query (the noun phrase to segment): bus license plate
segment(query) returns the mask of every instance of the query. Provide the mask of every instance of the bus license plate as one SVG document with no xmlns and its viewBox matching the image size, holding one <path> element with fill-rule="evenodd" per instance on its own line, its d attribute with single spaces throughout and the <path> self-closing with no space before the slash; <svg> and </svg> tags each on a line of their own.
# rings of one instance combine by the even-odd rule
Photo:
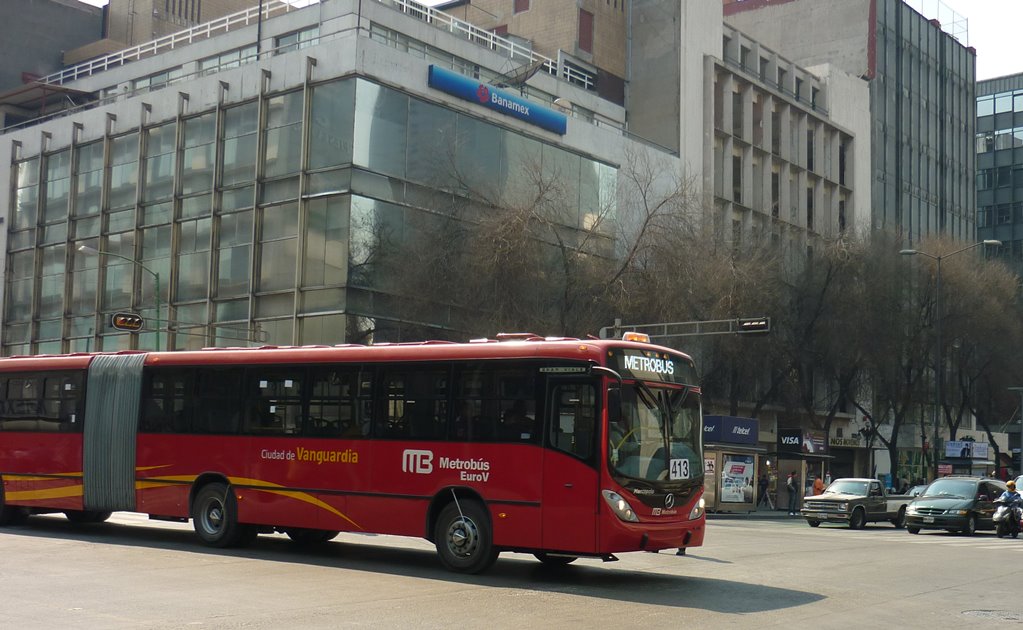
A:
<svg viewBox="0 0 1023 630">
<path fill-rule="evenodd" d="M 934 517 L 928 516 L 926 516 L 922 519 L 924 523 L 934 523 Z"/>
</svg>

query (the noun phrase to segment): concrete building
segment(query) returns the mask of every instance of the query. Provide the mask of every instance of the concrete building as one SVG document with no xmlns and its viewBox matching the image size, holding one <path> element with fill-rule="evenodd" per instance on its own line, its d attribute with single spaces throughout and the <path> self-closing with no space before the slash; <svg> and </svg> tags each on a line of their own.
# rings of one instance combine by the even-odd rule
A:
<svg viewBox="0 0 1023 630">
<path fill-rule="evenodd" d="M 626 0 L 582 0 L 578 2 L 556 2 L 536 0 L 455 0 L 437 5 L 438 9 L 556 60 L 597 91 L 602 97 L 623 105 L 627 68 L 627 49 L 625 45 L 627 26 Z"/>
<path fill-rule="evenodd" d="M 694 0 L 682 3 L 666 0 L 543 2 L 520 0 L 456 0 L 437 7 L 475 23 L 478 27 L 507 34 L 528 49 L 536 49 L 592 76 L 594 92 L 617 103 L 623 75 L 628 134 L 659 144 L 680 156 L 683 174 L 695 181 L 705 198 L 717 238 L 739 244 L 746 240 L 770 239 L 785 252 L 793 268 L 798 271 L 817 237 L 835 238 L 848 229 L 862 230 L 870 226 L 869 198 L 852 193 L 869 187 L 869 151 L 853 149 L 870 136 L 866 88 L 862 81 L 826 64 L 811 72 L 722 22 L 723 8 L 720 0 Z"/>
<path fill-rule="evenodd" d="M 364 341 L 369 329 L 375 342 L 459 335 L 458 314 L 442 301 L 410 314 L 391 280 L 362 271 L 383 230 L 411 238 L 465 199 L 443 161 L 421 156 L 448 156 L 477 183 L 508 196 L 523 185 L 513 168 L 533 156 L 571 168 L 568 189 L 577 193 L 579 212 L 562 227 L 584 229 L 595 207 L 623 206 L 620 170 L 632 154 L 698 185 L 707 218 L 723 241 L 771 240 L 798 269 L 818 242 L 869 225 L 869 166 L 867 84 L 829 64 L 807 69 L 723 22 L 720 0 L 642 0 L 632 3 L 525 3 L 454 3 L 443 13 L 406 0 L 329 0 L 299 9 L 267 0 L 269 18 L 258 24 L 253 8 L 78 64 L 47 77 L 45 83 L 89 95 L 89 104 L 0 135 L 0 152 L 11 167 L 0 170 L 0 213 L 7 221 L 2 354 L 241 345 L 247 343 L 302 344 Z M 546 25 L 540 10 L 567 8 L 575 26 L 532 39 L 527 18 Z M 132 334 L 111 326 L 113 313 L 138 312 L 161 331 Z M 580 45 L 580 14 L 593 8 L 592 52 Z M 480 8 L 493 21 L 488 29 L 454 16 Z M 483 90 L 511 103 L 512 111 L 478 101 Z M 774 418 L 764 417 L 761 439 L 773 439 Z M 833 425 L 853 434 L 848 417 Z"/>
<path fill-rule="evenodd" d="M 507 107 L 479 103 L 479 90 L 506 74 L 512 43 L 440 13 L 396 0 L 329 0 L 299 9 L 268 0 L 273 16 L 257 26 L 248 10 L 232 17 L 211 38 L 205 24 L 195 28 L 202 37 L 188 45 L 191 30 L 65 69 L 46 81 L 93 97 L 88 105 L 0 135 L 0 152 L 11 166 L 0 171 L 0 215 L 7 219 L 3 354 L 17 354 L 157 347 L 155 333 L 130 334 L 111 326 L 111 314 L 131 310 L 159 323 L 160 347 L 183 348 L 265 342 L 280 344 L 343 343 L 372 328 L 376 342 L 423 338 L 423 325 L 445 337 L 457 324 L 449 306 L 439 302 L 422 313 L 408 314 L 390 279 L 365 275 L 365 259 L 380 242 L 381 226 L 406 237 L 448 212 L 459 193 L 443 156 L 448 156 L 480 185 L 509 195 L 522 183 L 517 165 L 536 155 L 565 169 L 567 189 L 578 194 L 578 216 L 566 219 L 568 229 L 586 226 L 593 207 L 614 207 L 616 174 L 627 153 L 642 153 L 671 173 L 678 170 L 677 155 L 624 135 L 625 110 L 566 76 L 558 62 L 535 54 L 518 65 L 540 65 L 526 85 L 506 91 L 488 87 Z M 559 98 L 572 103 L 570 117 L 553 105 Z M 254 54 L 260 28 L 262 54 Z"/>
<path fill-rule="evenodd" d="M 807 68 L 826 62 L 866 81 L 870 88 L 872 228 L 901 232 L 907 244 L 936 233 L 970 241 L 975 237 L 975 154 L 967 139 L 974 137 L 975 51 L 942 30 L 942 24 L 922 15 L 900 0 L 724 0 L 726 22 Z M 812 88 L 804 83 L 791 86 L 799 98 L 813 98 Z"/>
<path fill-rule="evenodd" d="M 977 122 L 976 141 L 977 163 L 977 236 L 978 240 L 993 239 L 1003 241 L 999 254 L 1019 275 L 1023 277 L 1023 73 L 977 82 Z"/>
<path fill-rule="evenodd" d="M 18 2 L 0 2 L 0 21 L 6 34 L 0 41 L 0 93 L 5 104 L 0 106 L 0 129 L 30 119 L 58 102 L 75 104 L 79 95 L 56 88 L 47 90 L 31 85 L 36 79 L 62 69 L 64 51 L 83 45 L 101 37 L 103 9 L 73 0 L 22 0 Z"/>
<path fill-rule="evenodd" d="M 104 8 L 104 19 L 102 36 L 92 38 L 76 47 L 68 49 L 64 56 L 64 64 L 71 65 L 137 45 L 159 39 L 163 37 L 258 5 L 260 0 L 111 0 Z M 195 38 L 202 38 L 201 33 L 194 33 Z"/>
</svg>

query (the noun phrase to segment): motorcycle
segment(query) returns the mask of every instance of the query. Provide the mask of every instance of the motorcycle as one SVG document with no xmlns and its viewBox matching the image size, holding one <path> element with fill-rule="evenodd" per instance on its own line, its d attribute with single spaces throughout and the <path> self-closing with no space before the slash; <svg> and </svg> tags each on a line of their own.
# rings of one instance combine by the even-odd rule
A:
<svg viewBox="0 0 1023 630">
<path fill-rule="evenodd" d="M 996 525 L 996 534 L 1000 539 L 1010 534 L 1012 538 L 1017 538 L 1021 530 L 1021 520 L 1023 520 L 1023 508 L 1020 507 L 1020 501 L 1010 501 L 999 497 L 995 502 L 997 506 L 993 519 Z"/>
</svg>

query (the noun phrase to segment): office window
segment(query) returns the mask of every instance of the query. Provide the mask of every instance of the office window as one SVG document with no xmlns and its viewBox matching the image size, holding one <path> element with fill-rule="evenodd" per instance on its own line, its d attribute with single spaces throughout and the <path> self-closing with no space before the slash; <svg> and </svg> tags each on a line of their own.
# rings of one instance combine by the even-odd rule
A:
<svg viewBox="0 0 1023 630">
<path fill-rule="evenodd" d="M 578 25 L 579 30 L 578 37 L 578 45 L 580 50 L 587 52 L 592 52 L 593 48 L 593 38 L 594 14 L 580 8 L 579 12 Z"/>
<path fill-rule="evenodd" d="M 513 12 L 517 13 L 529 10 L 530 6 L 530 0 L 514 0 Z"/>
<path fill-rule="evenodd" d="M 315 26 L 281 36 L 276 39 L 276 50 L 275 54 L 283 54 L 288 52 L 305 48 L 314 45 L 318 42 L 319 34 L 319 27 Z"/>
<path fill-rule="evenodd" d="M 977 115 L 980 116 L 992 115 L 994 112 L 994 98 L 991 96 L 977 99 Z"/>
<path fill-rule="evenodd" d="M 976 153 L 984 153 L 993 150 L 994 144 L 994 134 L 991 132 L 981 132 L 976 134 Z"/>
<path fill-rule="evenodd" d="M 1012 111 L 1013 107 L 1013 97 L 1011 93 L 997 94 L 995 100 L 995 113 L 1003 113 Z"/>
</svg>

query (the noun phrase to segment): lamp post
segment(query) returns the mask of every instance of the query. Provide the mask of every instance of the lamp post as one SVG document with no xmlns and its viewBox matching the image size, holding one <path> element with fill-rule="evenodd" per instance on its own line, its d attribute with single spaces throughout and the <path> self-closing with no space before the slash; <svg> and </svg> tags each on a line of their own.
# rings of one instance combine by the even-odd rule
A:
<svg viewBox="0 0 1023 630">
<path fill-rule="evenodd" d="M 935 334 L 936 338 L 935 361 L 935 396 L 933 414 L 933 435 L 932 439 L 934 478 L 938 478 L 938 468 L 939 450 L 938 445 L 940 410 L 942 401 L 943 375 L 943 355 L 941 328 L 941 263 L 943 259 L 983 245 L 1002 246 L 1001 240 L 988 239 L 959 249 L 946 254 L 936 255 L 919 250 L 911 249 L 900 250 L 900 254 L 906 256 L 921 255 L 932 259 L 936 262 L 935 283 L 936 288 L 935 297 Z"/>
<path fill-rule="evenodd" d="M 1023 475 L 1023 387 L 1009 387 L 1008 390 L 1020 393 L 1020 401 L 1021 403 L 1019 412 L 1020 414 L 1020 467 L 1017 471 L 1017 475 Z"/>
<path fill-rule="evenodd" d="M 161 314 L 160 281 L 160 275 L 139 261 L 129 257 L 115 253 L 96 249 L 87 245 L 82 245 L 78 247 L 78 251 L 86 254 L 108 256 L 121 259 L 133 264 L 152 275 L 154 279 L 155 289 L 156 324 L 155 328 L 156 338 L 156 350 L 161 350 L 160 336 Z"/>
</svg>

